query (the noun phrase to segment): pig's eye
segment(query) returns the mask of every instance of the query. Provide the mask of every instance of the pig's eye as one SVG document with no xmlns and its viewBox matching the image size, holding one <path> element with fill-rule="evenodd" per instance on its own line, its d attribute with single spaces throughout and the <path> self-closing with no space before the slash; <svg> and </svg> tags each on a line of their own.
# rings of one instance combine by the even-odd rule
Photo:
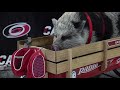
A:
<svg viewBox="0 0 120 90">
<path fill-rule="evenodd" d="M 62 36 L 61 38 L 63 41 L 67 39 L 71 39 L 73 37 L 71 36 Z"/>
<path fill-rule="evenodd" d="M 74 26 L 74 28 L 79 28 L 80 26 L 80 22 L 72 22 Z"/>
</svg>

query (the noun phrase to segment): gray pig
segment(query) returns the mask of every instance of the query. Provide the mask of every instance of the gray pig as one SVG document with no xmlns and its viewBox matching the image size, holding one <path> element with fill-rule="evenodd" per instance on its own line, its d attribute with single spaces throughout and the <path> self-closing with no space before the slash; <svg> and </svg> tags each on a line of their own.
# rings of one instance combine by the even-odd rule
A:
<svg viewBox="0 0 120 90">
<path fill-rule="evenodd" d="M 54 35 L 53 47 L 55 47 L 58 49 L 56 50 L 61 50 L 70 48 L 86 44 L 87 41 L 89 36 L 89 27 L 86 16 L 85 16 L 84 12 L 66 12 L 57 20 L 54 18 L 52 19 Z M 89 16 L 90 17 L 91 17 L 92 22 L 93 26 L 93 30 L 94 29 L 92 33 L 93 33 L 91 39 L 90 43 L 98 41 L 105 39 L 107 39 L 117 37 L 120 35 L 120 22 L 119 15 L 120 17 L 120 12 L 88 12 Z M 103 35 L 102 31 L 103 33 L 103 26 L 105 26 L 105 30 Z M 103 22 L 102 20 L 104 20 L 104 24 Z"/>
</svg>

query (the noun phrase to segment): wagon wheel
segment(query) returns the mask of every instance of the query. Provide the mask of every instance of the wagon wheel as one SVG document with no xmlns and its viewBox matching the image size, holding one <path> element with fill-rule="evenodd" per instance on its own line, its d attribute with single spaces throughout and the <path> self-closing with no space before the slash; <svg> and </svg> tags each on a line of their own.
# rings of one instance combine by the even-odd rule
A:
<svg viewBox="0 0 120 90">
<path fill-rule="evenodd" d="M 102 73 L 102 74 L 96 76 L 95 78 L 103 78 L 107 77 L 112 78 L 120 78 L 120 70 L 119 72 L 116 68 L 115 70 L 112 70 L 112 71 L 114 75 L 106 73 Z M 101 77 L 101 75 L 104 75 L 104 77 Z M 115 75 L 117 76 L 114 76 Z"/>
<path fill-rule="evenodd" d="M 119 76 L 120 78 L 120 72 L 116 69 L 114 70 L 113 70 L 115 74 Z"/>
</svg>

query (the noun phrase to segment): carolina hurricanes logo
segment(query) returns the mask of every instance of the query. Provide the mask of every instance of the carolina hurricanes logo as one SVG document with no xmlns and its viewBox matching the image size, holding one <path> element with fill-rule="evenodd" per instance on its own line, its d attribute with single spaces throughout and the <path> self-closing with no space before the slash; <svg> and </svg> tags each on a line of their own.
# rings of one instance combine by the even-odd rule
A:
<svg viewBox="0 0 120 90">
<path fill-rule="evenodd" d="M 51 31 L 52 27 L 50 26 L 46 26 L 44 29 L 43 34 L 46 35 L 50 35 L 51 33 Z"/>
<path fill-rule="evenodd" d="M 16 38 L 21 37 L 29 33 L 31 28 L 29 24 L 25 23 L 13 23 L 15 24 L 11 24 L 7 26 L 3 29 L 3 35 L 7 38 Z"/>
</svg>

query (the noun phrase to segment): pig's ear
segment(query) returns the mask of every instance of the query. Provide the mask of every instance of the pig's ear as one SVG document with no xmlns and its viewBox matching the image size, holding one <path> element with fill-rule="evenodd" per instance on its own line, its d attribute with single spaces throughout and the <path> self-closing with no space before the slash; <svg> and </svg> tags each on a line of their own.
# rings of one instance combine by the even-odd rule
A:
<svg viewBox="0 0 120 90">
<path fill-rule="evenodd" d="M 84 32 L 84 30 L 86 22 L 84 19 L 80 24 L 79 28 L 77 30 L 79 31 L 77 32 L 83 34 Z"/>
<path fill-rule="evenodd" d="M 53 25 L 55 26 L 57 23 L 57 21 L 54 17 L 52 20 Z"/>
<path fill-rule="evenodd" d="M 83 31 L 85 27 L 86 21 L 84 20 L 81 22 L 72 22 L 74 26 L 74 28 L 78 30 L 78 32 L 83 32 Z"/>
<path fill-rule="evenodd" d="M 86 21 L 84 19 L 81 23 L 80 28 L 80 29 L 82 33 L 85 27 Z"/>
</svg>

